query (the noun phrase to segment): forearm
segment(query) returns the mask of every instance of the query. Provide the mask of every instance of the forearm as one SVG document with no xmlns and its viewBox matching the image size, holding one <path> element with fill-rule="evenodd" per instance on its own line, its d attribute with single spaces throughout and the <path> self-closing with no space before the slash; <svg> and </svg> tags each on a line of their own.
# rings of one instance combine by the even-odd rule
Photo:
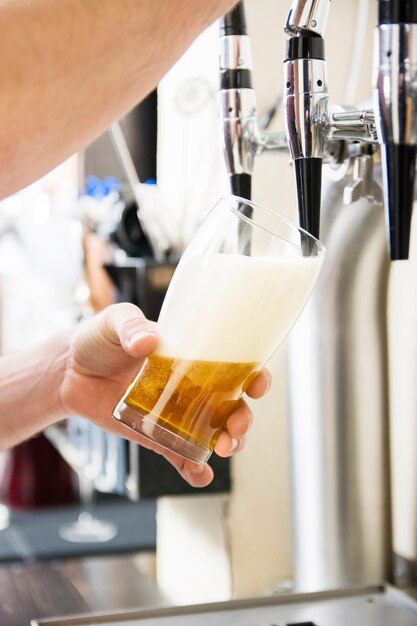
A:
<svg viewBox="0 0 417 626">
<path fill-rule="evenodd" d="M 0 197 L 6 196 L 35 179 L 94 139 L 114 120 L 127 112 L 150 92 L 168 69 L 182 54 L 199 33 L 235 3 L 231 0 L 0 0 L 0 121 Z"/>
<path fill-rule="evenodd" d="M 60 398 L 60 389 L 65 370 L 72 331 L 64 331 L 28 350 L 9 356 L 0 359 L 0 451 L 15 445 L 65 417 Z"/>
</svg>

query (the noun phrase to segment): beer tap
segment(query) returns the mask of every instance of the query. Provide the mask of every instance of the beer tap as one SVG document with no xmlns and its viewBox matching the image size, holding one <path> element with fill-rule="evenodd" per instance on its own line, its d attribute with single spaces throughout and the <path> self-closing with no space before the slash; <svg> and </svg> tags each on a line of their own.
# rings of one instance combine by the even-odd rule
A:
<svg viewBox="0 0 417 626">
<path fill-rule="evenodd" d="M 288 154 L 287 140 L 284 132 L 274 133 L 262 133 L 257 120 L 255 91 L 252 86 L 252 72 L 253 66 L 250 40 L 247 31 L 243 0 L 241 0 L 220 22 L 220 77 L 219 106 L 221 115 L 223 150 L 232 193 L 247 199 L 251 199 L 252 187 L 252 179 L 255 157 L 265 152 Z"/>
<path fill-rule="evenodd" d="M 287 155 L 289 149 L 295 165 L 301 226 L 316 236 L 319 236 L 319 213 L 321 189 L 321 170 L 327 137 L 330 133 L 328 98 L 325 74 L 324 45 L 321 33 L 325 26 L 328 8 L 319 2 L 312 2 L 313 6 L 309 12 L 307 8 L 308 2 L 296 2 L 291 10 L 286 29 L 291 36 L 287 49 L 285 106 L 287 123 L 287 133 L 260 133 L 256 115 L 256 101 L 251 77 L 252 57 L 242 1 L 220 21 L 220 105 L 223 129 L 223 148 L 232 191 L 237 195 L 249 198 L 251 194 L 251 181 L 255 157 L 265 152 L 278 152 Z M 328 6 L 331 0 L 325 0 Z"/>
<path fill-rule="evenodd" d="M 340 116 L 340 107 L 330 107 L 326 84 L 323 34 L 331 0 L 295 0 L 289 14 L 285 29 L 290 38 L 287 42 L 287 52 L 284 64 L 286 93 L 285 118 L 289 147 L 295 170 L 300 219 L 300 224 L 315 236 L 319 236 L 321 172 L 321 165 L 328 152 L 328 141 L 338 135 L 355 142 L 353 119 L 368 118 L 368 133 L 360 131 L 355 140 L 378 142 L 381 148 L 385 202 L 392 260 L 408 258 L 417 148 L 417 3 L 412 0 L 379 0 L 379 21 L 376 40 L 376 65 L 374 81 L 374 111 L 359 112 L 352 109 L 353 118 L 349 115 L 349 107 L 345 107 Z M 348 126 L 339 125 L 343 116 Z"/>
<path fill-rule="evenodd" d="M 222 117 L 224 153 L 233 193 L 249 198 L 255 157 L 266 152 L 290 153 L 295 173 L 300 225 L 316 237 L 320 235 L 321 176 L 323 163 L 339 164 L 341 155 L 352 152 L 362 161 L 355 169 L 355 185 L 345 194 L 347 202 L 353 201 L 361 191 L 369 199 L 375 196 L 359 183 L 358 167 L 366 165 L 366 175 L 369 180 L 369 158 L 380 145 L 384 184 L 384 195 L 392 260 L 408 258 L 417 148 L 417 3 L 413 0 L 379 0 L 379 24 L 377 28 L 374 80 L 374 109 L 361 110 L 353 106 L 330 105 L 327 85 L 324 34 L 331 0 L 294 0 L 284 28 L 288 36 L 284 64 L 284 107 L 285 133 L 264 133 L 260 131 L 256 115 L 256 102 L 251 78 L 252 60 L 242 1 L 221 20 L 220 31 L 221 52 L 220 57 L 220 104 Z"/>
<path fill-rule="evenodd" d="M 321 192 L 321 170 L 323 162 L 338 162 L 339 155 L 345 151 L 340 147 L 346 142 L 376 142 L 376 133 L 372 110 L 362 111 L 354 107 L 330 107 L 327 89 L 323 34 L 331 0 L 297 0 L 292 6 L 285 28 L 290 37 L 287 46 L 287 57 L 285 63 L 285 105 L 286 132 L 268 133 L 261 131 L 257 120 L 255 91 L 252 86 L 252 58 L 250 41 L 247 30 L 242 0 L 220 21 L 220 85 L 219 96 L 224 154 L 232 193 L 249 199 L 251 195 L 251 183 L 255 157 L 265 153 L 277 153 L 288 157 L 288 151 L 292 157 L 296 174 L 297 192 L 301 225 L 315 236 L 319 235 L 320 200 Z"/>
<path fill-rule="evenodd" d="M 239 2 L 220 22 L 220 90 L 219 95 L 223 126 L 223 148 L 232 191 L 235 195 L 249 199 L 251 198 L 251 184 L 253 167 L 255 138 L 257 133 L 256 104 L 251 75 L 252 65 L 252 58 L 250 41 L 247 35 L 246 24 L 243 2 Z"/>
<path fill-rule="evenodd" d="M 330 124 L 329 101 L 327 86 L 323 33 L 326 23 L 331 0 L 295 0 L 288 15 L 285 31 L 289 36 L 286 45 L 286 54 L 284 64 L 284 81 L 285 93 L 284 116 L 289 148 L 295 171 L 298 201 L 300 225 L 316 237 L 319 237 L 322 166 Z"/>
<path fill-rule="evenodd" d="M 387 212 L 392 260 L 408 258 L 412 208 L 414 192 L 415 168 L 417 145 L 417 2 L 413 0 L 379 0 L 379 24 L 376 30 L 374 88 L 374 107 L 382 159 L 385 202 Z"/>
<path fill-rule="evenodd" d="M 408 258 L 417 148 L 417 4 L 412 0 L 379 0 L 379 21 L 376 40 L 376 61 L 374 99 L 374 111 L 361 112 L 368 118 L 368 136 L 356 137 L 361 141 L 379 142 L 381 149 L 385 202 L 392 260 Z M 289 14 L 285 29 L 290 38 L 287 42 L 287 52 L 284 64 L 286 93 L 285 118 L 289 147 L 295 171 L 301 225 L 317 237 L 319 234 L 321 173 L 321 165 L 328 151 L 328 141 L 341 133 L 335 129 L 341 119 L 340 110 L 330 106 L 326 84 L 323 34 L 331 0 L 295 0 Z M 355 142 L 352 124 L 345 137 Z M 349 121 L 349 107 L 344 107 L 344 116 L 349 126 L 353 118 Z M 352 110 L 354 117 L 359 120 L 357 113 Z"/>
</svg>

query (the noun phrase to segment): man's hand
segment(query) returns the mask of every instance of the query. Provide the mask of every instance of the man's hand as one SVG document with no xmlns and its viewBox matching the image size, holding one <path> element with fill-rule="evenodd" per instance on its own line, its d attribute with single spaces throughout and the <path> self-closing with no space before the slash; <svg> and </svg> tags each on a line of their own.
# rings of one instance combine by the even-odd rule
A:
<svg viewBox="0 0 417 626">
<path fill-rule="evenodd" d="M 157 346 L 156 325 L 145 318 L 141 310 L 131 304 L 118 304 L 111 306 L 93 318 L 80 324 L 72 339 L 67 363 L 60 390 L 60 397 L 65 413 L 79 415 L 87 417 L 106 430 L 134 441 L 164 456 L 190 484 L 196 487 L 203 487 L 210 483 L 214 474 L 208 465 L 201 466 L 185 460 L 153 443 L 112 418 L 112 412 L 118 400 L 138 371 L 144 358 L 150 354 Z M 247 404 L 242 399 L 239 408 L 228 418 L 227 427 L 220 435 L 215 450 L 218 455 L 226 457 L 243 449 L 246 434 L 252 423 L 252 414 Z M 253 398 L 259 398 L 267 392 L 270 382 L 269 373 L 264 369 L 251 384 L 246 393 Z"/>
</svg>

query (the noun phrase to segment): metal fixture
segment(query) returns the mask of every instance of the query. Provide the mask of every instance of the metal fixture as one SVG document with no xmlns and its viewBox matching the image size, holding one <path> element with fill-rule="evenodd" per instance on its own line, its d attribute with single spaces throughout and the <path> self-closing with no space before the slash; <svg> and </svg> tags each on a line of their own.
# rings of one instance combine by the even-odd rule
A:
<svg viewBox="0 0 417 626">
<path fill-rule="evenodd" d="M 330 105 L 328 92 L 323 38 L 331 0 L 294 0 L 284 29 L 288 36 L 284 66 L 284 88 L 285 140 L 283 134 L 270 135 L 260 132 L 256 114 L 256 100 L 251 78 L 252 60 L 242 1 L 220 23 L 220 106 L 223 123 L 224 152 L 233 193 L 250 198 L 255 156 L 267 152 L 290 153 L 295 172 L 300 222 L 301 226 L 316 236 L 320 236 L 320 216 L 322 163 L 334 162 L 334 141 L 343 141 L 355 146 L 361 142 L 377 144 L 381 146 L 385 202 L 389 227 L 389 237 L 392 260 L 408 258 L 408 253 L 417 145 L 417 4 L 411 0 L 379 0 L 379 24 L 377 28 L 374 81 L 374 110 Z"/>
</svg>

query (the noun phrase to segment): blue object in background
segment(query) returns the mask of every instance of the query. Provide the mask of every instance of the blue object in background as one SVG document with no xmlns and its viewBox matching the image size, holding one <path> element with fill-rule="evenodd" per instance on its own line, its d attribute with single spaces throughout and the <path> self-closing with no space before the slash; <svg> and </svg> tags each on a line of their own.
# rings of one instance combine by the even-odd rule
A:
<svg viewBox="0 0 417 626">
<path fill-rule="evenodd" d="M 117 178 L 113 176 L 108 176 L 101 180 L 98 176 L 89 175 L 86 180 L 85 190 L 84 194 L 99 200 L 113 193 L 119 192 L 121 186 L 121 182 Z"/>
</svg>

